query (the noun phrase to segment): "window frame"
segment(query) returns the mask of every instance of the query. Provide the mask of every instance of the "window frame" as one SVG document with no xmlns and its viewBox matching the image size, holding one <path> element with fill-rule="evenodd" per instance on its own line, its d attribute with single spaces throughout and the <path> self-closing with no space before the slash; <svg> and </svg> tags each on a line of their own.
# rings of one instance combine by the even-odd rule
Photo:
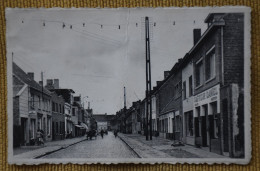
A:
<svg viewBox="0 0 260 171">
<path fill-rule="evenodd" d="M 199 79 L 197 78 L 198 66 L 200 64 L 202 68 L 201 71 L 199 68 L 199 72 L 202 71 L 203 72 L 204 70 L 203 65 L 204 67 L 203 62 L 203 57 L 201 57 L 195 64 L 195 79 L 196 77 L 195 82 L 195 89 L 197 89 L 203 85 L 203 81 L 204 77 L 202 72 L 202 74 L 201 74 Z M 197 82 L 199 80 L 200 82 L 197 86 Z"/>
<path fill-rule="evenodd" d="M 206 66 L 205 69 L 204 67 L 205 71 L 205 83 L 209 82 L 215 78 L 216 76 L 216 56 L 215 49 L 215 45 L 214 45 L 206 52 L 205 57 L 205 65 L 208 61 L 209 60 L 209 64 L 211 64 L 211 60 L 209 59 L 207 59 L 212 57 L 213 54 L 214 56 L 213 55 L 214 60 L 213 58 L 214 64 L 214 73 L 212 74 L 210 74 L 209 78 L 207 78 L 207 74 L 206 73 L 208 73 Z M 211 68 L 209 70 L 211 73 Z"/>
</svg>

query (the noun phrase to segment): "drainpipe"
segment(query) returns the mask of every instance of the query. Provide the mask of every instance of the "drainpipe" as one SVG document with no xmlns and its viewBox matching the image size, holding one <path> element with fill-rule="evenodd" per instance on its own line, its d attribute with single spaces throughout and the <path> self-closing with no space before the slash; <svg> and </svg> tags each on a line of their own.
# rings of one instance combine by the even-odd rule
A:
<svg viewBox="0 0 260 171">
<path fill-rule="evenodd" d="M 224 49 L 223 44 L 223 26 L 221 26 L 221 84 L 223 87 L 224 83 L 224 52 L 223 47 Z M 221 131 L 220 136 L 220 151 L 223 156 L 224 145 L 223 134 L 223 114 L 222 110 L 223 111 L 221 103 L 221 97 L 220 99 L 220 127 Z"/>
</svg>

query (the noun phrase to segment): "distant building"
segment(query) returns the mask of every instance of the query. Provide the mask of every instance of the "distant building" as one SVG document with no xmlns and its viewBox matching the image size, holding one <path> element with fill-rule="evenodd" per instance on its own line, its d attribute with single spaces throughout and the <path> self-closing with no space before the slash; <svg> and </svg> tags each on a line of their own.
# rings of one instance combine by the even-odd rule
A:
<svg viewBox="0 0 260 171">
<path fill-rule="evenodd" d="M 102 129 L 105 130 L 111 130 L 111 122 L 112 118 L 116 115 L 99 114 L 93 114 L 93 118 L 96 120 L 97 124 L 97 130 L 99 133 Z"/>
</svg>

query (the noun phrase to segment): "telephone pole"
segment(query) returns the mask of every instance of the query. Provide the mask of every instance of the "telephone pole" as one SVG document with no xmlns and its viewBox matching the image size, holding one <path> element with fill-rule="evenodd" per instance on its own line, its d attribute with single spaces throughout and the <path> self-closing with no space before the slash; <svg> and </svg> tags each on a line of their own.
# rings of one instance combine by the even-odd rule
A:
<svg viewBox="0 0 260 171">
<path fill-rule="evenodd" d="M 146 140 L 149 140 L 149 135 L 147 134 L 150 134 L 150 140 L 152 140 L 152 113 L 151 108 L 152 110 L 151 95 L 151 68 L 150 51 L 150 39 L 149 22 L 149 17 L 146 16 L 145 19 L 145 31 L 146 53 Z"/>
<path fill-rule="evenodd" d="M 126 132 L 126 90 L 124 86 L 124 110 L 123 108 L 124 116 L 124 121 L 125 129 L 124 127 L 125 134 Z"/>
</svg>

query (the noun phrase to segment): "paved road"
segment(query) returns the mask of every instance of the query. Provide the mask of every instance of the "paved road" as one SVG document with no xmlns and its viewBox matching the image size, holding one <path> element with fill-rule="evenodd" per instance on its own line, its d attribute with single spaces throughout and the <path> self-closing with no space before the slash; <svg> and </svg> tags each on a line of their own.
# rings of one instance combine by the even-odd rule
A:
<svg viewBox="0 0 260 171">
<path fill-rule="evenodd" d="M 44 158 L 137 158 L 137 156 L 121 139 L 117 137 L 116 139 L 113 134 L 114 133 L 108 132 L 108 135 L 104 135 L 104 136 L 103 140 L 99 135 L 95 141 L 95 139 L 91 140 L 87 140 L 80 143 L 74 145 L 63 150 L 61 150 L 43 157 Z"/>
</svg>

